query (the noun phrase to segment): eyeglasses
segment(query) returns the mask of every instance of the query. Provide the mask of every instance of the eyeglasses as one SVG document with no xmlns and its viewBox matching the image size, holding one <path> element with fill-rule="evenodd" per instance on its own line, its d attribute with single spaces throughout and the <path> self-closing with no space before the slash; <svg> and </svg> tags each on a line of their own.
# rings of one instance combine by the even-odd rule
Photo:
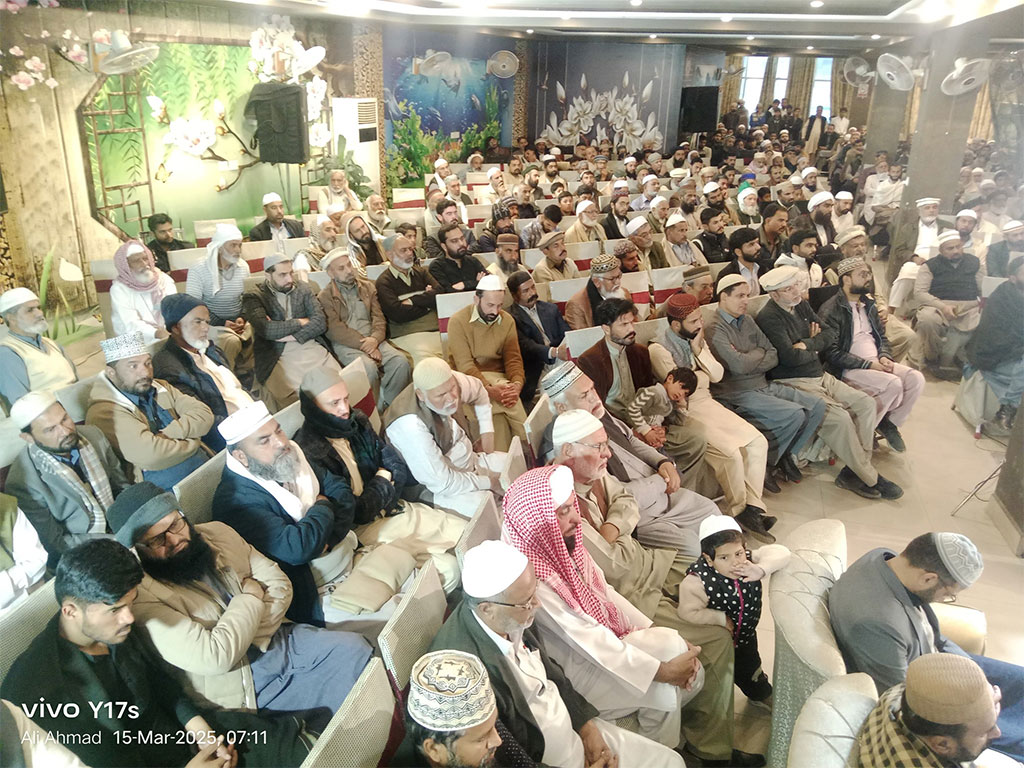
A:
<svg viewBox="0 0 1024 768">
<path fill-rule="evenodd" d="M 497 601 L 486 601 L 493 604 L 521 610 L 527 610 L 533 607 L 536 597 L 536 591 L 526 603 L 515 604 Z"/>
<path fill-rule="evenodd" d="M 140 544 L 148 549 L 162 548 L 166 543 L 166 537 L 169 532 L 176 535 L 181 533 L 187 525 L 187 521 L 182 512 L 178 512 L 179 517 L 166 529 L 161 533 L 147 540 L 139 542 Z"/>
<path fill-rule="evenodd" d="M 605 441 L 600 443 L 588 443 L 578 441 L 577 440 L 575 444 L 584 446 L 590 448 L 599 452 L 604 452 L 609 450 L 609 442 Z"/>
</svg>

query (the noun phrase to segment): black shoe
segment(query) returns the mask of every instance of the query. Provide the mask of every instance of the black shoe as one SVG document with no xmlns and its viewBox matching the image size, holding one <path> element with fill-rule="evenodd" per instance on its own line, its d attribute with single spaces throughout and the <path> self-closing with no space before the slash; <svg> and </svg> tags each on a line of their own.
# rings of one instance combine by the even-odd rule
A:
<svg viewBox="0 0 1024 768">
<path fill-rule="evenodd" d="M 762 703 L 768 700 L 772 696 L 773 688 L 766 675 L 762 672 L 758 678 L 748 683 L 745 687 L 744 693 L 747 697 L 750 703 Z"/>
<path fill-rule="evenodd" d="M 777 465 L 784 475 L 785 479 L 790 482 L 797 483 L 801 482 L 803 476 L 792 454 L 787 454 L 780 459 Z"/>
<path fill-rule="evenodd" d="M 760 510 L 761 518 L 763 524 L 766 530 L 770 530 L 774 526 L 777 521 L 777 517 L 768 514 L 762 510 Z"/>
<path fill-rule="evenodd" d="M 686 752 L 685 757 L 688 766 L 693 764 L 710 767 L 720 766 L 724 768 L 759 768 L 766 765 L 764 755 L 747 753 L 734 749 L 730 758 L 723 760 L 716 760 L 702 759 L 698 758 L 699 762 L 691 763 L 692 753 Z"/>
<path fill-rule="evenodd" d="M 940 380 L 954 382 L 959 382 L 962 377 L 962 368 L 954 365 L 937 365 L 930 370 L 934 376 Z"/>
<path fill-rule="evenodd" d="M 1008 404 L 1001 404 L 992 422 L 998 429 L 1009 433 L 1015 420 L 1017 409 Z"/>
<path fill-rule="evenodd" d="M 872 499 L 877 499 L 881 498 L 881 492 L 875 487 L 869 487 L 851 470 L 847 467 L 843 467 L 835 479 L 836 486 L 853 492 L 865 498 Z"/>
<path fill-rule="evenodd" d="M 763 490 L 768 492 L 777 494 L 781 492 L 781 489 L 774 477 L 774 468 L 769 468 L 766 472 L 763 484 Z"/>
<path fill-rule="evenodd" d="M 880 432 L 889 445 L 892 450 L 902 453 L 906 451 L 906 445 L 897 427 L 889 420 L 888 415 L 881 420 L 877 427 L 878 432 Z"/>
<path fill-rule="evenodd" d="M 757 508 L 748 505 L 744 510 L 736 515 L 734 519 L 738 524 L 752 536 L 762 542 L 768 544 L 774 543 L 776 539 L 773 535 L 769 533 L 765 527 L 761 513 L 762 511 Z"/>
<path fill-rule="evenodd" d="M 888 500 L 893 500 L 898 499 L 903 496 L 903 489 L 896 484 L 886 479 L 879 474 L 877 484 L 871 489 L 876 490 L 880 493 L 881 498 Z"/>
</svg>

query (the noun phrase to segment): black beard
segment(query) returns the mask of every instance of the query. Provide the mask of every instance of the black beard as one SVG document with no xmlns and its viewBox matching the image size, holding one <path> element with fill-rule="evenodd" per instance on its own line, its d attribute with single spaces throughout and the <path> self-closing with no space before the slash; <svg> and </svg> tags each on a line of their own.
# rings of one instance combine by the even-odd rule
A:
<svg viewBox="0 0 1024 768">
<path fill-rule="evenodd" d="M 812 221 L 816 224 L 823 226 L 827 224 L 831 217 L 831 214 L 821 213 L 816 211 L 812 216 Z"/>
<path fill-rule="evenodd" d="M 564 537 L 564 541 L 569 554 L 573 553 L 576 543 L 576 538 L 574 533 L 572 536 Z"/>
<path fill-rule="evenodd" d="M 498 234 L 509 234 L 514 232 L 514 226 L 511 225 L 506 227 L 496 227 L 494 231 Z"/>
<path fill-rule="evenodd" d="M 692 332 L 688 331 L 681 325 L 678 335 L 688 340 L 692 340 L 696 337 L 698 332 Z"/>
<path fill-rule="evenodd" d="M 717 202 L 708 202 L 708 207 L 712 208 L 716 210 L 725 210 L 725 202 L 726 201 L 722 200 Z"/>
<path fill-rule="evenodd" d="M 850 293 L 854 295 L 866 295 L 871 293 L 871 288 L 868 284 L 863 286 L 851 286 Z"/>
<path fill-rule="evenodd" d="M 191 537 L 189 545 L 180 552 L 169 557 L 160 559 L 149 556 L 145 547 L 136 548 L 139 558 L 145 572 L 156 580 L 176 584 L 185 584 L 216 576 L 215 553 L 203 536 L 197 532 L 191 521 L 187 521 Z"/>
<path fill-rule="evenodd" d="M 687 214 L 692 214 L 696 209 L 696 204 L 682 202 L 680 206 L 682 211 Z"/>
<path fill-rule="evenodd" d="M 373 245 L 374 239 L 372 234 L 369 234 L 364 237 L 360 238 L 355 236 L 354 238 L 358 244 L 364 247 L 369 247 Z"/>
</svg>

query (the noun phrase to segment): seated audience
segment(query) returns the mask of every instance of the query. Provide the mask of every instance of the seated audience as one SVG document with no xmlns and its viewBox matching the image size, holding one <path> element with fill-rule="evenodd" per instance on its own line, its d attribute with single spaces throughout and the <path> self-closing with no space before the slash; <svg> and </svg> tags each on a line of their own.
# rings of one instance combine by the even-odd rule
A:
<svg viewBox="0 0 1024 768">
<path fill-rule="evenodd" d="M 887 277 L 894 284 L 905 263 L 914 260 L 919 264 L 935 256 L 938 251 L 937 239 L 941 229 L 938 219 L 938 211 L 941 199 L 932 197 L 916 199 L 914 208 L 896 212 L 888 226 L 890 244 Z"/>
<path fill-rule="evenodd" d="M 645 217 L 637 217 L 630 220 L 626 228 L 627 237 L 639 251 L 640 268 L 648 273 L 652 270 L 669 266 L 662 244 L 654 240 L 652 229 L 650 224 Z"/>
<path fill-rule="evenodd" d="M 34 527 L 53 565 L 67 549 L 89 538 L 108 533 L 106 513 L 116 496 L 131 484 L 105 435 L 96 426 L 77 426 L 50 391 L 31 392 L 15 402 L 11 417 L 27 445 L 16 457 L 7 477 L 5 489 L 17 499 L 17 505 Z"/>
<path fill-rule="evenodd" d="M 757 258 L 763 269 L 770 269 L 778 259 L 790 250 L 792 244 L 788 237 L 790 231 L 789 222 L 790 215 L 788 209 L 783 205 L 777 202 L 773 202 L 764 207 L 762 221 L 757 230 L 761 251 Z"/>
<path fill-rule="evenodd" d="M 568 257 L 564 232 L 558 231 L 552 231 L 542 237 L 537 246 L 544 254 L 544 258 L 533 268 L 532 276 L 536 284 L 579 277 L 579 271 L 574 261 Z"/>
<path fill-rule="evenodd" d="M 415 263 L 414 240 L 399 234 L 390 243 L 390 249 L 387 254 L 389 265 L 376 280 L 377 295 L 381 310 L 388 322 L 388 342 L 409 355 L 414 366 L 427 357 L 442 357 L 439 329 L 439 321 L 436 308 L 436 297 L 441 291 L 440 285 L 425 266 Z"/>
<path fill-rule="evenodd" d="M 840 291 L 820 308 L 819 315 L 825 327 L 831 331 L 830 343 L 822 350 L 826 371 L 853 387 L 870 395 L 876 403 L 876 427 L 894 451 L 904 452 L 905 444 L 899 431 L 924 389 L 924 378 L 921 373 L 895 361 L 873 298 L 870 294 L 872 283 L 872 270 L 863 259 L 845 258 L 836 266 Z"/>
<path fill-rule="evenodd" d="M 254 241 L 275 241 L 277 250 L 283 252 L 284 248 L 283 244 L 286 239 L 304 237 L 305 233 L 301 221 L 286 218 L 284 204 L 280 195 L 274 192 L 264 194 L 262 200 L 263 210 L 265 216 L 264 220 L 252 227 L 249 232 L 249 240 Z"/>
<path fill-rule="evenodd" d="M 0 396 L 4 410 L 9 413 L 13 403 L 30 391 L 57 390 L 78 381 L 76 368 L 65 350 L 57 343 L 44 335 L 50 328 L 36 294 L 27 288 L 17 287 L 5 291 L 0 297 L 0 315 L 9 332 L 0 339 Z"/>
<path fill-rule="evenodd" d="M 789 237 L 789 252 L 783 253 L 771 264 L 759 263 L 763 271 L 768 271 L 774 267 L 793 267 L 799 270 L 799 281 L 801 288 L 801 295 L 808 297 L 810 288 L 818 288 L 822 286 L 824 275 L 822 268 L 816 261 L 818 242 L 816 234 L 809 229 L 796 231 Z M 838 239 L 844 242 L 839 243 L 840 248 L 851 238 L 861 234 L 850 230 Z M 765 251 L 762 245 L 762 256 Z"/>
<path fill-rule="evenodd" d="M 341 205 L 343 210 L 361 210 L 363 206 L 358 197 L 350 188 L 346 172 L 341 169 L 332 169 L 328 176 L 328 184 L 317 191 L 317 211 L 326 212 L 328 207 L 335 205 Z"/>
<path fill-rule="evenodd" d="M 757 231 L 749 227 L 739 227 L 729 237 L 728 242 L 729 252 L 733 259 L 719 272 L 718 278 L 719 292 L 721 291 L 722 281 L 731 276 L 739 276 L 746 280 L 750 289 L 750 295 L 757 295 L 762 292 L 759 277 L 764 269 L 757 259 L 761 252 L 761 247 Z"/>
<path fill-rule="evenodd" d="M 845 465 L 834 480 L 836 485 L 866 498 L 894 500 L 904 495 L 902 489 L 879 474 L 871 463 L 875 427 L 877 423 L 875 402 L 871 396 L 850 386 L 824 370 L 819 355 L 835 342 L 837 330 L 825 325 L 801 296 L 798 270 L 794 267 L 776 267 L 760 279 L 770 298 L 757 316 L 756 324 L 776 349 L 778 362 L 768 373 L 773 382 L 796 389 L 825 403 L 824 418 L 818 432 L 820 438 Z"/>
<path fill-rule="evenodd" d="M 664 234 L 666 222 L 669 215 L 669 203 L 666 197 L 659 194 L 651 202 L 651 207 L 645 217 L 646 221 L 650 224 L 653 233 L 660 234 Z"/>
<path fill-rule="evenodd" d="M 424 243 L 424 247 L 428 257 L 437 260 L 441 259 L 446 253 L 438 226 L 442 228 L 451 227 L 451 231 L 461 232 L 467 254 L 476 245 L 476 239 L 471 229 L 467 228 L 460 219 L 458 208 L 454 202 L 446 198 L 442 198 L 436 204 L 435 209 L 439 225 L 434 226 L 435 234 L 426 236 Z M 451 241 L 455 242 L 454 236 Z"/>
<path fill-rule="evenodd" d="M 495 246 L 495 262 L 486 266 L 486 271 L 500 279 L 505 286 L 510 276 L 518 272 L 529 274 L 525 267 L 520 262 L 520 242 L 519 237 L 512 233 L 498 234 Z M 509 305 L 510 299 L 506 295 L 504 307 Z"/>
<path fill-rule="evenodd" d="M 849 671 L 864 672 L 872 677 L 880 693 L 906 680 L 909 666 L 916 658 L 937 653 L 970 656 L 981 668 L 989 683 L 1000 687 L 1004 693 L 998 724 L 1003 733 L 992 742 L 992 747 L 1021 761 L 1024 755 L 1024 667 L 984 656 L 967 653 L 942 635 L 931 602 L 951 602 L 978 579 L 984 567 L 981 556 L 973 542 L 961 534 L 941 532 L 923 534 L 910 541 L 900 555 L 885 547 L 872 550 L 850 565 L 829 592 L 828 606 L 832 629 Z"/>
<path fill-rule="evenodd" d="M 369 265 L 378 265 L 383 263 L 385 259 L 385 250 L 383 246 L 383 238 L 374 231 L 367 222 L 365 213 L 347 213 L 344 219 L 344 230 L 348 243 L 348 251 L 350 259 L 355 267 L 357 265 L 362 269 Z"/>
<path fill-rule="evenodd" d="M 524 368 L 524 383 L 520 398 L 525 407 L 531 405 L 537 392 L 537 385 L 542 375 L 558 360 L 568 358 L 568 352 L 563 343 L 566 331 L 570 330 L 557 305 L 539 299 L 534 280 L 529 273 L 521 271 L 509 277 L 507 287 L 513 302 L 508 311 L 515 320 L 518 340 Z"/>
<path fill-rule="evenodd" d="M 481 204 L 495 204 L 509 193 L 505 178 L 499 166 L 492 166 L 487 172 L 488 187 L 482 190 L 476 189 L 477 198 Z"/>
<path fill-rule="evenodd" d="M 602 225 L 607 239 L 624 239 L 626 235 L 626 229 L 628 222 L 627 214 L 630 209 L 630 204 L 628 184 L 624 179 L 614 183 L 611 195 L 611 201 L 604 211 L 606 215 Z"/>
<path fill-rule="evenodd" d="M 366 220 L 372 230 L 379 235 L 384 236 L 386 230 L 393 229 L 394 222 L 387 214 L 387 204 L 383 196 L 374 192 L 366 198 Z"/>
<path fill-rule="evenodd" d="M 252 398 L 232 372 L 218 349 L 209 342 L 210 310 L 197 299 L 187 294 L 174 294 L 164 298 L 161 304 L 161 314 L 170 336 L 167 341 L 152 358 L 154 376 L 172 385 L 184 394 L 196 398 L 208 406 L 213 413 L 215 427 L 231 413 L 252 403 Z M 224 446 L 218 431 L 212 430 L 204 439 L 213 450 L 221 450 Z"/>
<path fill-rule="evenodd" d="M 444 624 L 431 646 L 434 650 L 457 650 L 478 657 L 486 669 L 495 695 L 499 718 L 536 763 L 581 768 L 617 758 L 620 766 L 683 766 L 682 757 L 665 747 L 601 719 L 597 710 L 573 688 L 560 667 L 548 657 L 538 631 L 533 624 L 538 605 L 536 595 L 538 580 L 527 558 L 507 543 L 490 540 L 477 545 L 466 553 L 463 570 L 463 585 L 466 595 Z"/>
<path fill-rule="evenodd" d="M 446 188 L 445 179 L 454 173 L 450 167 L 448 160 L 443 157 L 438 157 L 434 163 L 434 167 L 435 173 L 428 186 L 428 192 L 435 190 L 445 193 Z"/>
<path fill-rule="evenodd" d="M 724 232 L 728 217 L 722 211 L 706 206 L 699 214 L 701 233 L 693 242 L 701 251 L 707 263 L 723 263 L 731 260 L 731 252 L 728 246 L 728 239 Z"/>
<path fill-rule="evenodd" d="M 611 254 L 603 253 L 590 261 L 590 278 L 584 287 L 567 301 L 564 314 L 565 319 L 571 330 L 594 327 L 594 309 L 606 299 L 628 299 L 629 295 L 621 285 L 623 271 L 618 258 Z"/>
<path fill-rule="evenodd" d="M 204 463 L 209 456 L 209 450 L 204 444 L 207 435 L 214 427 L 214 417 L 210 408 L 199 400 L 183 393 L 167 382 L 154 378 L 151 356 L 144 343 L 140 332 L 100 341 L 107 365 L 91 388 L 86 423 L 102 431 L 120 460 L 126 473 L 134 466 L 134 480 L 146 480 L 167 490 Z"/>
<path fill-rule="evenodd" d="M 443 225 L 438 231 L 437 239 L 441 244 L 441 251 L 429 266 L 429 270 L 439 286 L 442 293 L 449 293 L 475 290 L 478 282 L 487 272 L 481 261 L 472 255 L 466 234 L 469 230 L 464 230 L 456 223 Z"/>
<path fill-rule="evenodd" d="M 778 364 L 778 352 L 747 311 L 750 289 L 749 283 L 741 275 L 730 275 L 719 284 L 719 307 L 705 333 L 709 347 L 726 372 L 721 379 L 712 382 L 711 391 L 715 399 L 755 426 L 769 440 L 768 468 L 787 480 L 799 483 L 803 477 L 796 463 L 796 457 L 810 443 L 823 420 L 826 406 L 823 400 L 766 378 L 766 374 Z"/>
<path fill-rule="evenodd" d="M 68 747 L 87 766 L 233 766 L 239 760 L 256 765 L 299 766 L 311 750 L 312 737 L 296 717 L 269 718 L 246 712 L 200 708 L 161 667 L 158 659 L 132 629 L 134 605 L 144 573 L 134 554 L 113 539 L 86 541 L 65 554 L 57 568 L 54 586 L 59 611 L 20 656 L 2 682 L 2 696 L 30 714 L 36 724 Z M 259 738 L 228 740 L 231 733 L 261 733 Z M 44 700 L 49 706 L 33 706 Z"/>
<path fill-rule="evenodd" d="M 174 237 L 174 228 L 172 218 L 165 213 L 156 213 L 147 218 L 147 227 L 153 238 L 147 245 L 154 257 L 156 267 L 166 274 L 172 270 L 169 263 L 169 252 L 194 248 L 194 244 L 190 242 L 179 240 Z"/>
<path fill-rule="evenodd" d="M 593 200 L 581 199 L 575 207 L 576 222 L 565 232 L 565 243 L 580 243 L 594 241 L 602 241 L 606 239 L 605 232 L 600 221 L 601 214 Z"/>
<path fill-rule="evenodd" d="M 161 317 L 160 308 L 163 297 L 175 294 L 177 289 L 171 276 L 157 269 L 151 252 L 138 241 L 131 240 L 122 244 L 115 253 L 113 258 L 116 274 L 110 288 L 111 322 L 115 335 L 138 331 L 142 333 L 146 343 L 151 344 L 160 339 L 167 338 L 168 334 Z"/>
<path fill-rule="evenodd" d="M 1008 268 L 1009 277 L 986 300 L 979 324 L 965 350 L 970 366 L 980 371 L 986 382 L 999 400 L 999 408 L 993 420 L 986 424 L 986 429 L 998 435 L 1009 434 L 1024 396 L 1024 257 L 1018 256 L 1011 261 Z"/>
<path fill-rule="evenodd" d="M 506 454 L 494 451 L 494 428 L 492 423 L 490 398 L 481 380 L 452 370 L 443 359 L 427 358 L 418 363 L 413 370 L 413 383 L 400 394 L 382 416 L 386 438 L 400 453 L 416 480 L 430 495 L 432 504 L 470 518 L 488 494 L 501 495 L 500 472 L 506 460 Z M 462 408 L 463 404 L 472 406 L 480 434 L 475 445 L 471 438 L 469 424 Z"/>
<path fill-rule="evenodd" d="M 48 556 L 33 524 L 20 508 L 16 496 L 0 493 L 0 540 L 3 549 L 0 559 L 0 617 L 21 598 L 29 593 L 35 585 L 41 582 L 46 572 Z"/>
<path fill-rule="evenodd" d="M 986 255 L 985 263 L 988 276 L 995 277 L 1010 277 L 1008 266 L 1011 260 L 1024 256 L 1024 222 L 1014 220 L 1009 222 L 1002 227 L 1003 240 L 990 246 Z"/>
<path fill-rule="evenodd" d="M 497 240 L 503 234 L 511 234 L 515 237 L 515 232 L 512 215 L 509 208 L 499 203 L 491 206 L 491 218 L 484 227 L 479 238 L 475 242 L 470 250 L 473 253 L 491 253 L 496 252 Z"/>
<path fill-rule="evenodd" d="M 538 215 L 535 219 L 527 224 L 521 231 L 519 236 L 521 248 L 526 249 L 536 248 L 544 235 L 557 229 L 563 218 L 563 214 L 557 205 L 547 205 Z"/>
<path fill-rule="evenodd" d="M 630 209 L 634 211 L 646 211 L 650 209 L 652 204 L 652 200 L 657 196 L 660 190 L 660 181 L 654 174 L 648 173 L 641 178 L 639 182 L 640 190 L 641 194 L 630 202 Z"/>
<path fill-rule="evenodd" d="M 526 415 L 520 396 L 525 379 L 515 322 L 510 314 L 501 308 L 505 298 L 505 289 L 497 275 L 487 274 L 478 283 L 472 304 L 462 308 L 451 317 L 448 326 L 448 352 L 455 370 L 479 379 L 490 399 L 495 449 L 506 452 L 513 436 L 517 436 L 526 444 L 524 425 Z"/>
<path fill-rule="evenodd" d="M 327 320 L 323 309 L 306 283 L 294 281 L 292 258 L 276 252 L 264 259 L 265 280 L 245 293 L 242 298 L 244 316 L 253 329 L 255 370 L 255 379 L 279 410 L 297 401 L 299 384 L 305 371 L 314 367 L 339 365 L 324 336 L 327 326 Z"/>
<path fill-rule="evenodd" d="M 855 223 L 852 212 L 853 204 L 853 196 L 851 192 L 843 190 L 836 193 L 835 198 L 835 203 L 832 214 L 832 220 L 833 228 L 837 236 L 856 224 Z"/>
<path fill-rule="evenodd" d="M 663 247 L 668 266 L 682 266 L 687 267 L 704 265 L 708 263 L 702 252 L 698 248 L 691 244 L 687 235 L 689 231 L 689 223 L 684 216 L 677 212 L 671 214 L 666 220 L 664 228 L 666 243 Z"/>
<path fill-rule="evenodd" d="M 242 316 L 242 297 L 245 281 L 250 275 L 249 265 L 241 256 L 242 234 L 235 225 L 219 223 L 207 248 L 207 258 L 188 270 L 185 292 L 208 306 L 211 316 L 210 340 L 221 352 L 232 370 L 245 379 L 251 380 L 253 338 L 252 329 Z"/>
<path fill-rule="evenodd" d="M 331 279 L 317 297 L 326 321 L 325 337 L 330 343 L 336 358 L 344 366 L 361 359 L 377 403 L 382 411 L 411 381 L 411 368 L 405 356 L 385 341 L 387 324 L 378 299 L 376 285 L 357 272 L 344 249 L 338 248 L 331 251 L 321 264 Z"/>
<path fill-rule="evenodd" d="M 626 239 L 619 242 L 614 246 L 613 255 L 618 259 L 621 270 L 624 274 L 637 273 L 640 271 L 640 251 L 631 239 Z"/>
<path fill-rule="evenodd" d="M 132 610 L 144 637 L 191 697 L 209 706 L 274 714 L 301 713 L 313 729 L 321 733 L 350 690 L 372 653 L 369 644 L 361 635 L 318 628 L 299 623 L 282 623 L 292 598 L 292 585 L 282 570 L 221 521 L 193 525 L 174 496 L 145 481 L 123 492 L 109 510 L 111 529 L 122 546 L 134 548 L 144 572 Z"/>
<path fill-rule="evenodd" d="M 338 239 L 339 231 L 333 220 L 324 214 L 320 214 L 311 228 L 308 247 L 296 251 L 294 261 L 296 271 L 308 275 L 308 271 L 320 271 L 324 269 L 322 262 L 327 253 L 336 247 Z M 302 279 L 306 279 L 305 275 Z"/>
</svg>

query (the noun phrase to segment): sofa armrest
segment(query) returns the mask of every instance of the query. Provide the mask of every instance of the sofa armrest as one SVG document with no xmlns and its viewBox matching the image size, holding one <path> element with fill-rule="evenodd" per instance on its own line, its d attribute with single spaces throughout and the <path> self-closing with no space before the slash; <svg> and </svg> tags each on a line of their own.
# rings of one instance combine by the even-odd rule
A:
<svg viewBox="0 0 1024 768">
<path fill-rule="evenodd" d="M 943 603 L 933 603 L 932 607 L 938 619 L 942 634 L 969 653 L 977 655 L 983 655 L 985 650 L 987 631 L 987 621 L 984 612 L 962 605 Z"/>
</svg>

